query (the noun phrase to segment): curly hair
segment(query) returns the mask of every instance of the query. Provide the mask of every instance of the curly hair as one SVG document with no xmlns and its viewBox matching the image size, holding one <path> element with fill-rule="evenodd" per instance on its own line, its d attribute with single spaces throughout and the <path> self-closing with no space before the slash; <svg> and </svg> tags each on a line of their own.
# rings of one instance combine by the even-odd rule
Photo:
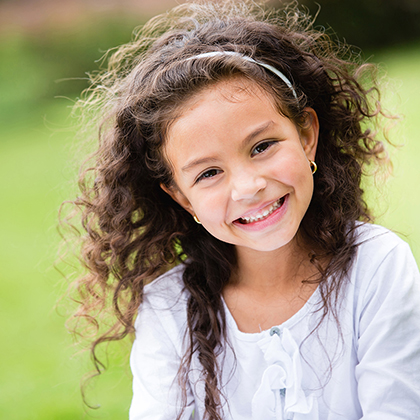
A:
<svg viewBox="0 0 420 420">
<path fill-rule="evenodd" d="M 72 202 L 80 213 L 84 231 L 81 258 L 88 272 L 76 281 L 80 306 L 75 316 L 77 329 L 83 336 L 85 326 L 94 325 L 98 330 L 89 347 L 99 374 L 102 366 L 97 356 L 98 344 L 124 338 L 134 331 L 134 321 L 141 302 L 144 285 L 177 264 L 184 264 L 183 282 L 189 294 L 187 313 L 189 346 L 180 366 L 179 381 L 185 384 L 192 357 L 197 357 L 203 366 L 206 418 L 220 420 L 221 393 L 218 389 L 217 356 L 222 350 L 225 333 L 225 317 L 221 294 L 236 264 L 234 246 L 220 241 L 194 222 L 191 216 L 162 190 L 161 184 L 170 187 L 173 182 L 172 173 L 163 153 L 166 135 L 171 124 L 181 113 L 183 104 L 205 88 L 237 76 L 253 81 L 270 95 L 283 115 L 301 126 L 305 120 L 305 107 L 313 107 L 319 119 L 320 129 L 316 159 L 319 169 L 314 177 L 314 194 L 300 227 L 301 235 L 311 247 L 308 257 L 320 275 L 305 281 L 320 283 L 323 316 L 334 309 L 357 247 L 356 221 L 370 221 L 370 213 L 363 198 L 362 176 L 369 163 L 387 160 L 385 149 L 376 132 L 378 117 L 383 114 L 373 66 L 359 63 L 348 47 L 335 44 L 325 32 L 313 29 L 313 20 L 295 5 L 276 11 L 265 9 L 261 3 L 234 0 L 220 3 L 203 2 L 182 4 L 166 14 L 155 17 L 139 30 L 131 43 L 120 47 L 109 56 L 107 69 L 92 77 L 92 85 L 77 106 L 99 112 L 99 145 L 88 166 L 81 173 L 79 183 L 82 195 Z M 292 83 L 298 97 L 276 76 L 259 66 L 232 55 L 216 55 L 198 60 L 187 60 L 191 56 L 212 51 L 234 51 L 270 65 L 283 72 Z M 111 316 L 113 320 L 106 330 L 101 329 L 102 322 Z"/>
</svg>

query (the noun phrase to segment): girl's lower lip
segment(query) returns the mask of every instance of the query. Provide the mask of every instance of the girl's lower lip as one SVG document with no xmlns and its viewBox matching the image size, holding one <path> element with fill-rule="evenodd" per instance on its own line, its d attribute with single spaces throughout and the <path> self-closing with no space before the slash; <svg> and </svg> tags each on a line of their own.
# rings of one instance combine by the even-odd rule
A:
<svg viewBox="0 0 420 420">
<path fill-rule="evenodd" d="M 269 226 L 274 224 L 280 219 L 281 219 L 287 208 L 289 193 L 284 198 L 283 204 L 279 207 L 265 219 L 245 224 L 235 221 L 233 223 L 235 226 L 248 231 L 257 231 L 262 230 Z"/>
</svg>

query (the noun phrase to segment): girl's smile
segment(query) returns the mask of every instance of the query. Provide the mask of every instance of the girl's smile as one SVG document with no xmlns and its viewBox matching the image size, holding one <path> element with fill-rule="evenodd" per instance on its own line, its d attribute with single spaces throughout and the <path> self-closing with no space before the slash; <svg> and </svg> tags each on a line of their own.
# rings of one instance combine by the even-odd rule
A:
<svg viewBox="0 0 420 420">
<path fill-rule="evenodd" d="M 243 229 L 250 230 L 258 230 L 263 229 L 279 220 L 286 211 L 288 194 L 285 196 L 280 198 L 270 205 L 264 207 L 256 213 L 252 211 L 247 213 L 249 216 L 243 216 L 233 221 L 234 224 L 238 225 L 238 227 Z"/>
<path fill-rule="evenodd" d="M 170 189 L 163 187 L 179 204 L 200 220 L 204 228 L 220 240 L 242 247 L 263 251 L 275 250 L 291 242 L 295 236 L 312 197 L 313 181 L 308 159 L 314 160 L 318 133 L 318 122 L 315 112 L 311 108 L 306 109 L 308 116 L 304 127 L 297 127 L 295 123 L 277 111 L 273 99 L 253 82 L 240 78 L 221 82 L 197 94 L 182 109 L 181 114 L 170 127 L 164 149 L 165 156 L 173 170 L 175 186 Z"/>
</svg>

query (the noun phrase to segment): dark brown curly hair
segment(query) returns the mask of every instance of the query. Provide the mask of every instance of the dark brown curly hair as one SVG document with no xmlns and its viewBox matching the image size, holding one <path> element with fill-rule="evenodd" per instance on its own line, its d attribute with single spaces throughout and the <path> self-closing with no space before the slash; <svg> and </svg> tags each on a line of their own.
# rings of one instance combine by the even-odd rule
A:
<svg viewBox="0 0 420 420">
<path fill-rule="evenodd" d="M 161 189 L 160 184 L 170 187 L 173 183 L 171 171 L 162 151 L 170 124 L 180 114 L 182 105 L 203 89 L 222 81 L 239 76 L 253 81 L 273 98 L 280 112 L 299 125 L 305 122 L 305 107 L 312 107 L 318 114 L 320 129 L 316 160 L 319 169 L 314 177 L 314 195 L 300 226 L 300 234 L 312 248 L 307 258 L 318 268 L 319 276 L 309 281 L 317 282 L 323 299 L 323 315 L 333 312 L 357 246 L 356 222 L 371 220 L 361 186 L 362 175 L 371 162 L 387 161 L 383 143 L 377 137 L 378 118 L 383 114 L 373 66 L 360 63 L 348 47 L 334 43 L 324 31 L 314 30 L 312 19 L 295 4 L 279 11 L 266 10 L 260 2 L 231 0 L 220 3 L 203 2 L 182 4 L 166 14 L 155 17 L 138 31 L 133 41 L 116 49 L 109 55 L 107 68 L 92 78 L 92 85 L 77 106 L 85 110 L 93 110 L 99 114 L 99 146 L 81 173 L 79 183 L 82 195 L 72 202 L 81 215 L 83 229 L 81 258 L 88 271 L 76 281 L 80 308 L 74 316 L 76 330 L 86 336 L 84 328 L 94 325 L 97 329 L 90 347 L 98 373 L 103 369 L 96 350 L 101 343 L 122 339 L 134 331 L 133 323 L 142 300 L 143 286 L 177 264 L 184 264 L 183 282 L 189 294 L 187 313 L 189 348 L 178 371 L 181 384 L 186 382 L 192 357 L 198 357 L 204 372 L 206 418 L 221 420 L 219 409 L 221 402 L 216 357 L 222 350 L 225 333 L 225 315 L 220 294 L 229 280 L 236 263 L 234 247 L 213 237 Z M 234 51 L 275 67 L 287 76 L 297 93 L 297 99 L 283 81 L 260 66 L 231 55 L 219 55 L 198 60 L 186 60 L 194 55 L 213 51 Z"/>
</svg>

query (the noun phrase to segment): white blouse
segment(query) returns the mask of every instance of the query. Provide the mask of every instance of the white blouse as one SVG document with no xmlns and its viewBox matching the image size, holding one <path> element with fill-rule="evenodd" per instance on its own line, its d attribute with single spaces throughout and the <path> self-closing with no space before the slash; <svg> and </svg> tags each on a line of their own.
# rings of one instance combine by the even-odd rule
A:
<svg viewBox="0 0 420 420">
<path fill-rule="evenodd" d="M 287 321 L 268 330 L 253 334 L 241 333 L 227 308 L 227 343 L 218 360 L 221 371 L 221 390 L 223 394 L 223 420 L 357 420 L 409 420 L 420 419 L 420 274 L 408 245 L 388 230 L 374 225 L 362 225 L 358 227 L 360 245 L 353 263 L 348 284 L 342 290 L 335 318 L 331 312 L 316 329 L 321 317 L 319 288 L 315 291 L 303 308 Z M 136 336 L 131 357 L 134 393 L 130 413 L 130 420 L 175 420 L 182 404 L 180 388 L 176 381 L 181 359 L 185 352 L 186 308 L 188 294 L 183 288 L 182 275 L 184 266 L 178 266 L 145 287 L 144 299 L 136 323 Z M 192 363 L 187 392 L 187 405 L 182 419 L 202 420 L 204 415 L 204 388 L 201 376 L 201 366 L 196 356 Z"/>
</svg>

